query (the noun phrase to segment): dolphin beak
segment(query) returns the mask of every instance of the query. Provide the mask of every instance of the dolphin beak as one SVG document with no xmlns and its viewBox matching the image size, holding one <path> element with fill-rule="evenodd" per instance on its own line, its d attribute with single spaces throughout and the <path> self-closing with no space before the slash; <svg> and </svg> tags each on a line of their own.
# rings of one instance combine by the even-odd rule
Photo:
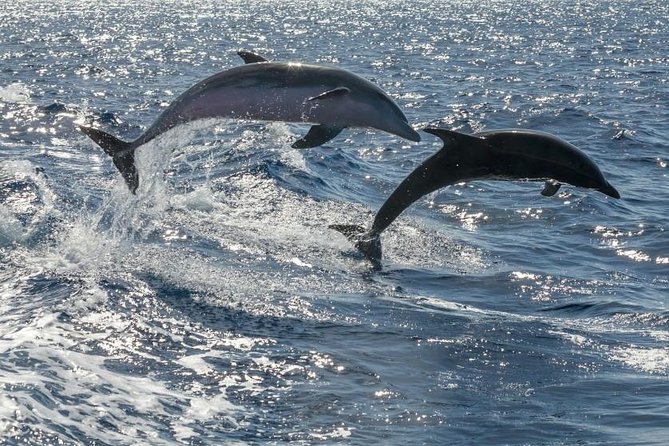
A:
<svg viewBox="0 0 669 446">
<path fill-rule="evenodd" d="M 420 142 L 421 138 L 419 134 L 407 123 L 400 129 L 394 133 L 403 138 L 416 142 Z"/>
<path fill-rule="evenodd" d="M 619 193 L 611 184 L 607 182 L 605 187 L 604 187 L 597 189 L 598 191 L 603 193 L 611 197 L 616 199 L 620 199 L 621 197 Z"/>
</svg>

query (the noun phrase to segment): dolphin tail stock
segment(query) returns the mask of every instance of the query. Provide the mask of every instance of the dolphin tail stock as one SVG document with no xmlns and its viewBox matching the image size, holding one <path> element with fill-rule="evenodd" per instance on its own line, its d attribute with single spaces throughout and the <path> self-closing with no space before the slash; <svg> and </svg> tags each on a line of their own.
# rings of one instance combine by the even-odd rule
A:
<svg viewBox="0 0 669 446">
<path fill-rule="evenodd" d="M 111 157 L 114 164 L 121 174 L 132 193 L 135 194 L 139 184 L 139 176 L 135 164 L 134 152 L 135 148 L 132 143 L 126 142 L 100 130 L 91 127 L 79 126 L 79 129 L 96 143 Z"/>
<path fill-rule="evenodd" d="M 382 259 L 382 251 L 380 238 L 379 234 L 377 234 L 366 232 L 364 228 L 358 225 L 335 224 L 327 226 L 331 229 L 333 229 L 345 235 L 354 245 L 358 250 L 364 254 L 366 258 L 376 264 Z"/>
</svg>

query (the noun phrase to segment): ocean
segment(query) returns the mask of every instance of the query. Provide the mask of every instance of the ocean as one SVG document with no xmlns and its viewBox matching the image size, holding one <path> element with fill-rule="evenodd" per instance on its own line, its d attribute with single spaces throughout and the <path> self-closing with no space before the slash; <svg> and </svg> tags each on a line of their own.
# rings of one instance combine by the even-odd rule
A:
<svg viewBox="0 0 669 446">
<path fill-rule="evenodd" d="M 669 3 L 660 0 L 400 1 L 333 1 L 15 0 L 0 10 L 0 444 L 211 445 L 283 444 L 667 445 L 669 424 Z M 135 196 L 130 194 L 108 156 L 76 127 L 91 124 L 128 141 L 140 135 L 179 94 L 208 75 L 243 64 L 236 51 L 250 50 L 274 61 L 297 61 L 345 68 L 379 85 L 396 101 L 416 130 L 436 126 L 467 133 L 501 128 L 523 128 L 552 132 L 590 155 L 623 197 L 617 201 L 595 191 L 564 185 L 554 197 L 543 197 L 538 182 L 473 181 L 450 186 L 419 199 L 382 234 L 384 260 L 375 270 L 330 223 L 370 225 L 375 213 L 402 179 L 443 144 L 423 131 L 420 144 L 372 129 L 349 128 L 321 147 L 300 150 L 289 147 L 309 125 L 208 119 L 178 127 L 137 150 L 142 185 Z"/>
</svg>

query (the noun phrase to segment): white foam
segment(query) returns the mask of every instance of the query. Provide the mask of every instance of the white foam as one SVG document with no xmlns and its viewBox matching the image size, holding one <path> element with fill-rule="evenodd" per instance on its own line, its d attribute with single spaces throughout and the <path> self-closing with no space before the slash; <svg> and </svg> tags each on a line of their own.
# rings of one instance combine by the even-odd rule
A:
<svg viewBox="0 0 669 446">
<path fill-rule="evenodd" d="M 119 234 L 100 233 L 91 223 L 89 216 L 84 216 L 71 224 L 68 231 L 63 231 L 55 246 L 46 248 L 42 258 L 34 260 L 44 262 L 47 267 L 61 273 L 80 271 L 92 277 L 120 259 L 131 249 L 130 243 Z"/>
<path fill-rule="evenodd" d="M 16 399 L 8 395 L 0 394 L 0 436 L 3 432 L 7 432 L 17 427 L 20 420 L 20 407 L 16 401 Z"/>
<path fill-rule="evenodd" d="M 208 212 L 214 211 L 217 207 L 217 205 L 214 194 L 208 186 L 201 186 L 186 194 L 179 196 L 175 196 L 172 201 L 174 205 L 182 207 L 182 208 L 195 211 Z"/>
<path fill-rule="evenodd" d="M 15 217 L 11 210 L 0 203 L 0 246 L 7 246 L 17 242 L 21 242 L 25 236 L 25 229 L 21 222 Z"/>
<path fill-rule="evenodd" d="M 665 374 L 669 373 L 669 348 L 646 348 L 631 345 L 633 346 L 623 347 L 613 349 L 610 354 L 611 359 L 622 362 L 633 368 L 652 374 Z"/>
<path fill-rule="evenodd" d="M 127 355 L 131 352 L 145 358 L 151 357 L 132 347 L 138 342 L 126 326 L 109 324 L 110 318 L 99 319 L 101 314 L 89 318 L 105 325 L 103 341 L 115 332 L 127 343 L 123 346 L 117 344 L 112 355 L 89 354 L 79 350 L 81 346 L 87 344 L 91 333 L 72 331 L 70 325 L 59 323 L 57 314 L 46 312 L 35 316 L 31 322 L 23 326 L 17 326 L 0 339 L 0 350 L 14 367 L 0 369 L 0 386 L 10 385 L 15 389 L 10 396 L 0 395 L 0 432 L 14 428 L 22 422 L 38 425 L 43 432 L 59 436 L 62 429 L 75 428 L 87 436 L 108 443 L 124 443 L 127 435 L 140 433 L 143 438 L 150 438 L 152 444 L 168 444 L 162 434 L 164 427 L 162 419 L 168 419 L 176 437 L 185 438 L 194 431 L 192 427 L 212 419 L 224 419 L 232 432 L 243 428 L 246 409 L 230 402 L 224 387 L 217 392 L 205 394 L 196 386 L 191 389 L 178 389 L 152 375 L 127 374 L 109 370 L 107 361 L 127 361 Z M 123 429 L 99 429 L 102 418 L 111 421 Z M 176 417 L 173 412 L 175 407 L 183 408 L 180 416 Z M 42 394 L 42 398 L 36 400 L 33 395 L 36 390 Z M 27 364 L 21 358 L 27 354 L 31 358 Z M 125 407 L 133 407 L 133 413 L 128 413 Z M 190 360 L 191 364 L 198 364 L 198 360 Z M 33 364 L 39 364 L 38 369 L 33 369 Z M 49 370 L 43 375 L 39 370 Z M 60 390 L 54 395 L 53 388 Z"/>
<path fill-rule="evenodd" d="M 4 87 L 0 87 L 0 101 L 9 103 L 28 104 L 32 103 L 30 98 L 31 94 L 29 87 L 24 84 L 19 82 L 8 85 Z"/>
<path fill-rule="evenodd" d="M 586 337 L 585 336 L 560 330 L 548 330 L 547 333 L 558 336 L 572 343 L 581 348 L 588 346 L 590 347 L 594 346 L 594 342 Z"/>
<path fill-rule="evenodd" d="M 290 131 L 290 127 L 286 124 L 281 122 L 271 122 L 267 124 L 269 140 L 266 145 L 276 147 L 282 162 L 295 169 L 309 172 L 302 150 L 297 150 L 290 147 L 290 144 L 298 138 Z"/>
<path fill-rule="evenodd" d="M 313 439 L 321 441 L 325 441 L 331 439 L 342 439 L 349 438 L 352 434 L 353 428 L 343 426 L 339 426 L 334 428 L 330 430 L 322 429 L 318 431 L 311 432 L 310 435 Z"/>
<path fill-rule="evenodd" d="M 5 161 L 0 164 L 0 175 L 4 180 L 11 179 L 18 181 L 24 181 L 32 183 L 35 187 L 29 194 L 22 193 L 0 205 L 0 246 L 5 246 L 14 243 L 23 243 L 39 230 L 49 217 L 59 217 L 60 213 L 55 206 L 55 197 L 42 176 L 37 174 L 32 163 L 24 161 Z M 24 224 L 19 219 L 19 214 L 26 220 Z"/>
<path fill-rule="evenodd" d="M 210 373 L 213 371 L 212 367 L 203 359 L 209 354 L 196 354 L 183 357 L 176 361 L 183 366 L 191 369 L 200 375 L 205 375 Z"/>
</svg>

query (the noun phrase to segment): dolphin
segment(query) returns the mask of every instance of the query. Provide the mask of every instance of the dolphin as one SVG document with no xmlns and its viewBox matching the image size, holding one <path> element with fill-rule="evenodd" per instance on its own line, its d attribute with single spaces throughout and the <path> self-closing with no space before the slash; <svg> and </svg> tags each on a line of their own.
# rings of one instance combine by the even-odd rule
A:
<svg viewBox="0 0 669 446">
<path fill-rule="evenodd" d="M 80 126 L 80 130 L 101 146 L 112 159 L 133 194 L 140 183 L 134 160 L 134 153 L 137 148 L 178 125 L 203 118 L 235 118 L 239 119 L 315 123 L 305 136 L 292 144 L 293 148 L 307 148 L 321 145 L 335 137 L 346 127 L 369 127 L 385 131 L 413 141 L 420 141 L 420 136 L 409 124 L 407 119 L 396 103 L 379 87 L 361 77 L 341 68 L 295 63 L 273 63 L 256 54 L 241 51 L 237 53 L 247 64 L 229 69 L 198 82 L 174 100 L 142 135 L 132 142 L 126 142 L 95 128 Z"/>
<path fill-rule="evenodd" d="M 441 138 L 444 144 L 443 148 L 426 160 L 405 178 L 379 209 L 369 230 L 357 225 L 330 225 L 329 227 L 346 235 L 365 256 L 378 266 L 382 256 L 380 234 L 410 205 L 425 195 L 449 185 L 470 180 L 546 180 L 545 185 L 541 193 L 545 196 L 552 196 L 559 190 L 561 183 L 593 189 L 616 199 L 620 198 L 620 194 L 604 177 L 597 165 L 582 151 L 573 145 L 553 135 L 538 131 L 519 129 L 491 130 L 470 135 L 438 128 L 426 128 L 425 131 Z"/>
</svg>

